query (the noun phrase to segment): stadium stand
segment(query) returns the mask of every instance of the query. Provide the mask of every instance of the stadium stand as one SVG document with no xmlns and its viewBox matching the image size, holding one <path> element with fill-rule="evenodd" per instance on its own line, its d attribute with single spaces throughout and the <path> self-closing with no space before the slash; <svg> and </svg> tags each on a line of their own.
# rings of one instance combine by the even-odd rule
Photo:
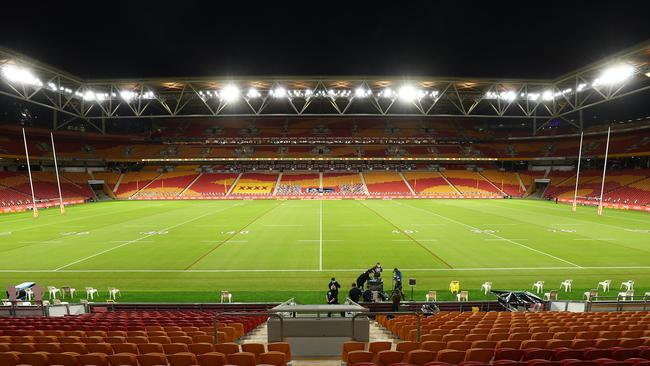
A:
<svg viewBox="0 0 650 366">
<path fill-rule="evenodd" d="M 383 172 L 379 171 L 371 171 L 363 173 L 366 185 L 370 195 L 382 195 L 387 194 L 406 195 L 410 195 L 412 194 L 405 182 L 400 173 L 396 172 L 388 171 Z"/>
<path fill-rule="evenodd" d="M 178 196 L 197 178 L 199 174 L 193 171 L 176 171 L 165 173 L 159 176 L 144 188 L 137 192 L 133 197 L 173 197 Z"/>
<path fill-rule="evenodd" d="M 484 170 L 479 173 L 482 177 L 488 180 L 501 191 L 512 197 L 520 197 L 524 196 L 526 192 L 525 188 L 522 187 L 523 183 L 520 183 L 520 179 L 517 173 L 491 170 Z"/>
<path fill-rule="evenodd" d="M 240 195 L 268 195 L 272 194 L 276 183 L 278 179 L 278 173 L 260 173 L 251 172 L 247 173 L 242 173 L 240 177 L 236 181 L 235 185 L 230 194 L 235 196 Z"/>
<path fill-rule="evenodd" d="M 239 175 L 235 173 L 202 173 L 182 194 L 183 197 L 207 196 L 207 197 L 214 196 L 225 196 L 235 180 Z"/>
<path fill-rule="evenodd" d="M 459 195 L 460 193 L 452 186 L 437 172 L 418 172 L 410 171 L 403 174 L 416 194 L 427 195 Z"/>
<path fill-rule="evenodd" d="M 116 185 L 115 189 L 115 193 L 118 198 L 128 198 L 132 196 L 140 190 L 144 188 L 159 176 L 162 174 L 155 172 L 129 172 L 123 174 L 119 182 L 119 185 Z"/>
<path fill-rule="evenodd" d="M 320 188 L 320 175 L 316 173 L 302 172 L 283 172 L 281 178 L 279 185 L 276 189 L 275 195 L 283 196 L 288 195 L 286 196 L 300 195 L 305 194 L 308 188 Z"/>
<path fill-rule="evenodd" d="M 363 183 L 359 174 L 360 173 L 347 173 L 327 172 L 323 174 L 323 189 L 333 189 L 334 193 L 344 195 L 366 195 L 366 188 Z"/>
<path fill-rule="evenodd" d="M 463 194 L 480 195 L 500 195 L 502 194 L 497 187 L 488 181 L 481 175 L 475 172 L 464 170 L 445 170 L 442 174 L 449 182 L 451 184 Z"/>
<path fill-rule="evenodd" d="M 93 177 L 98 180 L 102 180 L 104 181 L 106 186 L 112 191 L 114 191 L 115 186 L 119 180 L 122 174 L 113 172 L 102 171 L 100 172 L 95 172 L 93 173 Z"/>
</svg>

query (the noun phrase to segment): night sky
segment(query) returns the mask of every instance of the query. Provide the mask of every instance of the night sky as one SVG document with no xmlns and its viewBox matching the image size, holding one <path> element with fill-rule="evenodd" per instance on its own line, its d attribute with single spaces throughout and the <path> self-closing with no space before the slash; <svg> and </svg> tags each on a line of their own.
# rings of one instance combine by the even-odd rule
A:
<svg viewBox="0 0 650 366">
<path fill-rule="evenodd" d="M 473 7 L 470 2 L 420 2 L 398 1 L 399 6 L 386 6 L 377 1 L 263 1 L 204 2 L 185 0 L 176 2 L 88 2 L 72 5 L 66 2 L 45 2 L 23 1 L 25 7 L 4 8 L 0 27 L 0 44 L 84 78 L 126 78 L 163 76 L 256 75 L 381 75 L 414 76 L 420 75 L 534 78 L 552 78 L 650 38 L 649 6 L 643 2 L 489 2 L 489 7 Z"/>
</svg>

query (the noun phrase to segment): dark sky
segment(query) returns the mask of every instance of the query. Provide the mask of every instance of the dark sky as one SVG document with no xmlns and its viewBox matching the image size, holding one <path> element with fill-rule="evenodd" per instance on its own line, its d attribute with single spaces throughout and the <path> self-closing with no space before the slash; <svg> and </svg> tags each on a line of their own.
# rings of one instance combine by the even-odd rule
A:
<svg viewBox="0 0 650 366">
<path fill-rule="evenodd" d="M 146 4 L 133 0 L 122 4 L 118 1 L 91 2 L 69 5 L 67 1 L 47 2 L 22 1 L 24 8 L 4 9 L 0 29 L 0 44 L 85 78 L 232 75 L 385 75 L 411 76 L 422 75 L 539 78 L 555 77 L 650 38 L 649 6 L 642 1 L 632 2 L 569 1 L 557 2 L 489 2 L 489 7 L 474 7 L 470 1 L 447 2 L 431 1 L 392 1 L 393 6 L 382 5 L 379 1 L 245 1 L 159 1 Z"/>
</svg>

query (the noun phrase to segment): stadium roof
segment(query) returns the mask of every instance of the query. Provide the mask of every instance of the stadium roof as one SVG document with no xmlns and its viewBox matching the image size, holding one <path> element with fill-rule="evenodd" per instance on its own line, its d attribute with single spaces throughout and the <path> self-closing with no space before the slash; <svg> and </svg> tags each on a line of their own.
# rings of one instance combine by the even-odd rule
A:
<svg viewBox="0 0 650 366">
<path fill-rule="evenodd" d="M 428 77 L 408 78 L 380 76 L 351 76 L 203 77 L 184 78 L 180 77 L 137 79 L 83 79 L 8 49 L 0 48 L 0 94 L 52 109 L 57 112 L 90 122 L 94 120 L 128 118 L 302 116 L 320 117 L 333 116 L 393 116 L 511 118 L 540 120 L 540 126 L 554 119 L 562 119 L 578 128 L 580 123 L 571 121 L 567 118 L 586 108 L 644 91 L 650 88 L 650 41 L 646 41 L 602 60 L 553 79 L 513 79 Z"/>
</svg>

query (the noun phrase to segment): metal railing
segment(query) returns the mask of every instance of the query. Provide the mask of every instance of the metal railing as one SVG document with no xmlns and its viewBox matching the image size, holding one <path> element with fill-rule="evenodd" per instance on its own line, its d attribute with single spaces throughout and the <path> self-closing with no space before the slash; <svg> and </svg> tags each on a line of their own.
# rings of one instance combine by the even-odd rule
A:
<svg viewBox="0 0 650 366">
<path fill-rule="evenodd" d="M 356 341 L 355 334 L 355 328 L 354 326 L 356 317 L 364 316 L 366 317 L 380 315 L 393 315 L 397 316 L 404 315 L 416 315 L 416 341 L 419 342 L 421 334 L 421 322 L 422 312 L 373 312 L 367 313 L 363 313 L 359 313 L 355 314 L 352 318 L 351 334 L 350 338 L 354 341 Z"/>
<path fill-rule="evenodd" d="M 218 344 L 218 329 L 219 317 L 226 316 L 258 316 L 275 317 L 279 319 L 280 325 L 280 338 L 283 339 L 284 337 L 284 320 L 282 316 L 278 314 L 274 313 L 264 312 L 226 312 L 216 315 L 213 321 L 213 342 L 215 345 Z"/>
<path fill-rule="evenodd" d="M 615 311 L 624 311 L 624 308 L 636 305 L 643 305 L 643 312 L 650 308 L 650 295 L 644 295 L 640 300 L 634 300 L 632 295 L 628 301 L 628 297 L 618 296 L 594 296 L 586 301 L 585 311 L 590 312 L 594 303 L 598 304 L 609 305 L 607 304 L 615 305 Z"/>
</svg>

